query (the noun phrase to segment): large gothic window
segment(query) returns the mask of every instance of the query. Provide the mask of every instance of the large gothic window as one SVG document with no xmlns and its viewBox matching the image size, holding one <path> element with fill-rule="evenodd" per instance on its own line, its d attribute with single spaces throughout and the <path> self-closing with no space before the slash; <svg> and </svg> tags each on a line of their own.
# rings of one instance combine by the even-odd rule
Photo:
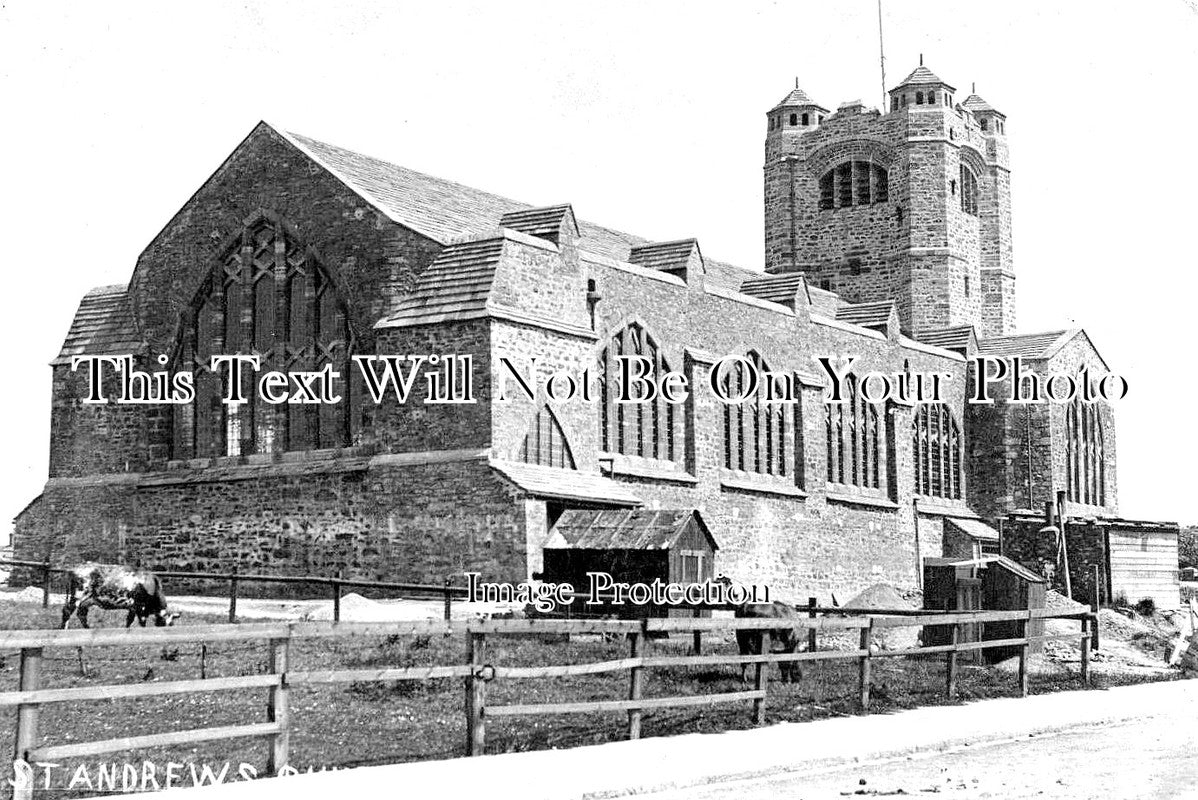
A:
<svg viewBox="0 0 1198 800">
<path fill-rule="evenodd" d="M 825 402 L 827 482 L 853 485 L 865 488 L 877 489 L 882 487 L 881 459 L 885 440 L 885 415 L 880 413 L 876 404 L 865 401 L 861 396 L 856 375 L 846 375 L 843 403 Z"/>
<path fill-rule="evenodd" d="M 599 355 L 597 373 L 599 377 L 601 446 L 604 451 L 634 456 L 673 461 L 678 455 L 677 437 L 680 426 L 680 409 L 658 396 L 653 401 L 622 403 L 617 401 L 621 356 L 638 356 L 647 359 L 651 368 L 646 377 L 658 384 L 662 375 L 670 369 L 659 347 L 640 324 L 631 323 L 613 336 Z M 644 396 L 635 384 L 630 390 L 630 398 L 636 400 Z"/>
<path fill-rule="evenodd" d="M 782 476 L 787 474 L 787 441 L 792 432 L 788 428 L 783 403 L 765 401 L 766 389 L 763 376 L 768 372 L 768 367 L 758 353 L 752 352 L 747 357 L 759 379 L 755 391 L 741 403 L 723 403 L 724 466 L 728 469 Z M 736 361 L 734 366 L 725 370 L 719 380 L 725 396 L 734 398 L 744 395 L 751 387 L 750 370 L 743 361 Z"/>
<path fill-rule="evenodd" d="M 1105 454 L 1101 418 L 1098 406 L 1094 403 L 1086 403 L 1076 398 L 1066 409 L 1066 449 L 1067 497 L 1074 502 L 1095 505 L 1105 505 Z"/>
<path fill-rule="evenodd" d="M 175 457 L 203 457 L 239 455 L 346 446 L 350 440 L 349 387 L 351 339 L 346 310 L 330 278 L 312 250 L 304 246 L 288 224 L 266 213 L 250 221 L 219 258 L 200 288 L 186 316 L 179 341 L 177 363 L 190 366 L 197 379 L 194 405 L 181 408 L 175 420 Z M 266 371 L 318 371 L 329 365 L 341 375 L 335 386 L 341 400 L 337 403 L 268 405 L 258 396 L 256 375 L 246 368 L 241 388 L 247 402 L 234 407 L 220 401 L 226 393 L 227 368 L 215 373 L 209 368 L 212 355 L 256 354 L 262 360 L 259 375 Z"/>
<path fill-rule="evenodd" d="M 913 417 L 912 446 L 914 481 L 914 493 L 947 499 L 962 499 L 962 439 L 959 427 L 947 405 L 941 402 L 919 405 Z"/>
<path fill-rule="evenodd" d="M 847 161 L 825 172 L 820 181 L 820 193 L 819 208 L 828 209 L 887 202 L 889 191 L 887 170 L 882 166 L 866 161 Z"/>
<path fill-rule="evenodd" d="M 550 407 L 545 404 L 535 417 L 525 438 L 520 453 L 520 460 L 526 463 L 560 468 L 575 469 L 575 463 L 561 425 Z"/>
</svg>

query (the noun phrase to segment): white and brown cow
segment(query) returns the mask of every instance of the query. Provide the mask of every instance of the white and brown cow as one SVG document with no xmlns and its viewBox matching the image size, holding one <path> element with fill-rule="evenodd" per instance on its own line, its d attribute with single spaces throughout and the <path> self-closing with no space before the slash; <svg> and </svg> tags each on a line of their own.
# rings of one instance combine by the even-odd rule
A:
<svg viewBox="0 0 1198 800">
<path fill-rule="evenodd" d="M 801 629 L 784 625 L 779 627 L 765 630 L 736 630 L 736 637 L 739 651 L 742 656 L 762 654 L 764 635 L 768 631 L 772 637 L 772 653 L 794 654 L 806 641 Z M 747 603 L 737 607 L 735 611 L 735 617 L 750 619 L 777 619 L 783 622 L 802 617 L 803 613 L 794 607 L 785 603 L 776 601 L 769 603 Z M 802 677 L 797 662 L 791 661 L 779 662 L 780 673 L 783 682 L 796 682 Z M 745 681 L 747 665 L 742 665 L 741 676 Z"/>
<path fill-rule="evenodd" d="M 170 626 L 181 614 L 168 612 L 166 599 L 162 592 L 161 581 L 154 573 L 116 565 L 89 563 L 74 568 L 68 575 L 69 582 L 65 605 L 62 611 L 62 627 L 67 628 L 71 615 L 76 615 L 84 627 L 88 628 L 88 611 L 94 605 L 106 610 L 121 609 L 127 610 L 126 627 L 130 627 L 135 618 L 143 628 L 148 618 L 153 617 L 155 626 Z"/>
</svg>

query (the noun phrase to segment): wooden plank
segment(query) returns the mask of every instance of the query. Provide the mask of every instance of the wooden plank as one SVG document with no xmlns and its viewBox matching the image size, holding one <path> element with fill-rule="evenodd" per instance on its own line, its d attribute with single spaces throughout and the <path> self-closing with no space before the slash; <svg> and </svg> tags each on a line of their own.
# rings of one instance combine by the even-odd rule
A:
<svg viewBox="0 0 1198 800">
<path fill-rule="evenodd" d="M 182 642 L 251 641 L 288 636 L 288 625 L 277 623 L 230 625 L 224 623 L 212 625 L 178 626 L 158 628 L 122 628 L 51 630 L 0 631 L 0 649 L 21 649 L 29 647 L 55 648 L 60 647 L 163 645 Z"/>
<path fill-rule="evenodd" d="M 861 714 L 867 714 L 869 710 L 872 678 L 871 673 L 872 660 L 871 655 L 873 631 L 872 619 L 870 626 L 862 629 L 860 633 L 860 650 L 864 652 L 859 661 L 859 686 L 860 696 L 859 701 Z"/>
<path fill-rule="evenodd" d="M 1083 620 L 1080 636 L 1081 664 L 1081 674 L 1083 685 L 1090 685 L 1090 636 L 1088 628 L 1089 620 Z"/>
<path fill-rule="evenodd" d="M 618 711 L 633 709 L 662 708 L 708 705 L 746 700 L 764 699 L 763 693 L 754 690 L 748 691 L 708 695 L 632 700 L 602 701 L 550 704 L 523 704 L 487 707 L 486 714 L 492 717 Z"/>
<path fill-rule="evenodd" d="M 33 761 L 29 754 L 36 746 L 38 738 L 39 707 L 31 704 L 18 706 L 14 753 L 14 760 Z M 36 691 L 40 686 L 43 652 L 40 648 L 26 648 L 21 651 L 19 686 L 22 693 Z"/>
<path fill-rule="evenodd" d="M 30 754 L 32 761 L 47 761 L 106 753 L 168 746 L 206 741 L 265 736 L 272 736 L 279 733 L 280 727 L 274 723 L 259 723 L 246 725 L 195 729 L 184 731 L 119 738 L 39 748 Z"/>
<path fill-rule="evenodd" d="M 1020 696 L 1025 697 L 1029 694 L 1029 646 L 1026 642 L 1020 646 L 1018 679 Z"/>
<path fill-rule="evenodd" d="M 667 656 L 644 658 L 644 667 L 688 667 L 714 665 L 737 665 L 763 663 L 780 663 L 814 661 L 844 660 L 857 658 L 864 654 L 862 650 L 836 651 L 828 651 L 785 653 L 771 653 L 756 655 L 715 654 L 704 656 Z"/>
<path fill-rule="evenodd" d="M 946 697 L 951 699 L 956 695 L 957 689 L 958 654 L 961 634 L 961 625 L 953 625 L 951 632 L 951 647 L 946 657 Z"/>
<path fill-rule="evenodd" d="M 534 634 L 538 633 L 553 634 L 615 634 L 640 632 L 642 624 L 639 620 L 536 619 L 493 619 L 471 621 L 468 627 L 471 632 L 495 634 Z"/>
<path fill-rule="evenodd" d="M 630 669 L 629 701 L 635 702 L 642 700 L 644 677 L 644 669 L 640 666 Z M 630 635 L 630 661 L 644 662 L 643 654 L 646 637 L 643 633 L 635 633 Z M 629 740 L 639 739 L 641 733 L 642 715 L 640 707 L 628 709 Z"/>
<path fill-rule="evenodd" d="M 446 666 L 412 667 L 398 668 L 325 670 L 290 672 L 286 675 L 287 684 L 297 686 L 364 681 L 417 680 L 463 677 L 472 675 L 472 667 L 468 665 L 451 665 Z"/>
<path fill-rule="evenodd" d="M 23 703 L 55 703 L 145 697 L 208 691 L 232 690 L 270 687 L 278 684 L 279 678 L 275 675 L 251 675 L 219 678 L 131 684 L 44 689 L 29 692 L 21 691 L 0 692 L 0 707 L 19 705 Z"/>
<path fill-rule="evenodd" d="M 467 622 L 448 623 L 440 619 L 391 622 L 322 622 L 294 623 L 291 628 L 293 638 L 334 638 L 360 636 L 436 635 L 448 635 L 464 633 L 467 629 Z"/>
<path fill-rule="evenodd" d="M 285 677 L 289 667 L 289 640 L 284 638 L 270 640 L 270 672 L 279 678 L 279 683 L 269 690 L 267 713 L 268 721 L 277 725 L 278 729 L 272 738 L 268 759 L 267 770 L 270 775 L 277 775 L 287 764 L 289 759 L 290 725 L 289 691 Z"/>
<path fill-rule="evenodd" d="M 471 667 L 471 673 L 466 680 L 467 735 L 468 739 L 467 754 L 473 756 L 482 756 L 485 751 L 485 693 L 486 683 L 478 674 L 485 664 L 486 646 L 484 633 L 472 632 L 468 638 L 468 662 Z"/>
<path fill-rule="evenodd" d="M 787 627 L 795 629 L 840 630 L 853 630 L 862 628 L 868 625 L 868 620 L 862 617 L 840 618 L 808 618 L 796 617 L 784 620 L 774 619 L 743 618 L 705 619 L 681 618 L 653 618 L 646 620 L 647 629 L 651 631 L 682 632 L 694 630 L 710 631 L 765 630 Z"/>
<path fill-rule="evenodd" d="M 765 700 L 768 684 L 768 664 L 760 660 L 754 664 L 754 690 L 760 693 L 760 697 L 753 700 L 753 713 L 754 723 L 759 726 L 764 725 L 765 721 Z M 772 648 L 773 636 L 772 631 L 767 630 L 760 635 L 761 651 L 763 655 L 770 652 Z"/>
<path fill-rule="evenodd" d="M 1016 620 L 1024 620 L 1028 618 L 1028 610 L 1014 610 L 1010 611 L 993 611 L 943 614 L 912 617 L 879 617 L 874 619 L 874 626 L 878 628 L 887 628 L 944 625 L 964 623 L 994 622 Z M 1043 616 L 1062 616 L 1050 611 Z"/>
<path fill-rule="evenodd" d="M 644 666 L 642 658 L 626 658 L 599 662 L 570 665 L 560 665 L 540 667 L 494 667 L 495 678 L 542 678 L 589 674 L 594 674 L 625 670 Z"/>
</svg>

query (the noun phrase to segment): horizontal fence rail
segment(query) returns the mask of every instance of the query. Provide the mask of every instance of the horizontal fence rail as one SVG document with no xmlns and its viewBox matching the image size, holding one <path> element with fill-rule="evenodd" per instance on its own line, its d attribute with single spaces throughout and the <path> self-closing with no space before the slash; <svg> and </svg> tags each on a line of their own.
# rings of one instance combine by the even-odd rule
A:
<svg viewBox="0 0 1198 800">
<path fill-rule="evenodd" d="M 443 617 L 447 622 L 452 616 L 452 601 L 469 598 L 467 587 L 452 585 L 448 578 L 443 585 L 359 580 L 339 577 L 276 575 L 232 572 L 220 573 L 162 570 L 153 569 L 154 574 L 161 578 L 188 580 L 204 580 L 228 583 L 228 622 L 236 622 L 240 585 L 247 583 L 258 583 L 292 585 L 311 585 L 328 587 L 331 593 L 334 621 L 340 621 L 342 595 L 345 588 L 363 588 L 390 592 L 410 598 L 436 597 L 443 600 Z M 0 559 L 0 565 L 37 570 L 42 574 L 43 607 L 49 606 L 52 589 L 51 583 L 53 575 L 66 575 L 72 572 L 71 568 L 54 566 L 48 561 L 10 560 Z"/>
<path fill-rule="evenodd" d="M 637 620 L 543 619 L 429 620 L 379 623 L 333 622 L 225 624 L 157 628 L 0 631 L 0 650 L 20 650 L 20 689 L 0 692 L 0 708 L 18 708 L 14 758 L 33 762 L 144 748 L 252 737 L 270 740 L 267 770 L 274 775 L 287 763 L 291 722 L 289 691 L 294 687 L 363 682 L 464 679 L 468 754 L 480 755 L 486 747 L 486 719 L 533 715 L 626 712 L 629 738 L 639 738 L 643 711 L 751 701 L 754 721 L 761 725 L 769 693 L 768 666 L 811 661 L 849 661 L 858 664 L 859 711 L 869 712 L 872 664 L 878 658 L 941 655 L 945 658 L 945 694 L 956 694 L 958 654 L 1000 647 L 1019 648 L 1019 694 L 1027 695 L 1029 645 L 1039 641 L 1076 640 L 1081 647 L 1081 678 L 1088 684 L 1093 629 L 1097 622 L 1094 612 L 1035 609 L 1018 611 L 948 612 L 895 616 L 858 612 L 859 616 L 805 616 L 780 619 L 726 618 L 653 618 Z M 47 704 L 251 689 L 267 691 L 267 721 L 59 745 L 40 745 L 38 711 Z M 126 646 L 155 646 L 183 642 L 257 642 L 269 645 L 269 673 L 257 675 L 119 685 L 49 688 L 40 684 L 45 649 Z M 290 662 L 291 643 L 306 639 L 434 635 L 462 635 L 467 643 L 464 661 L 455 664 L 385 668 L 293 669 Z M 488 636 L 598 635 L 627 639 L 629 657 L 588 663 L 541 666 L 492 665 L 487 658 Z M 624 672 L 629 674 L 627 698 L 570 702 L 487 704 L 487 685 L 496 680 L 525 680 Z M 643 691 L 649 669 L 731 665 L 754 669 L 752 690 L 684 696 L 644 698 Z M 759 632 L 762 643 L 757 653 L 695 653 L 685 656 L 648 654 L 650 641 L 666 633 L 733 633 L 737 631 Z M 847 649 L 782 652 L 772 649 L 773 634 L 781 627 L 805 632 L 855 632 Z M 899 627 L 951 628 L 951 643 L 891 650 L 876 649 L 873 635 Z M 965 627 L 993 622 L 1023 622 L 1023 636 L 964 642 Z M 1079 621 L 1078 632 L 1027 636 L 1026 623 L 1046 618 Z"/>
</svg>

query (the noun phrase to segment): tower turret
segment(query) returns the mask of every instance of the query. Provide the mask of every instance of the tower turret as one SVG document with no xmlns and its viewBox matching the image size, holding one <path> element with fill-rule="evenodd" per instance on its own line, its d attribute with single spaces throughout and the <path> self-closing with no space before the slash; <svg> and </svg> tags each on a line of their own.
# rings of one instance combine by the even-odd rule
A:
<svg viewBox="0 0 1198 800">
<path fill-rule="evenodd" d="M 983 134 L 989 136 L 1005 136 L 1005 114 L 1000 112 L 975 93 L 971 93 L 969 97 L 961 104 L 963 108 L 971 112 L 977 121 Z"/>
<path fill-rule="evenodd" d="M 891 111 L 896 111 L 912 106 L 941 106 L 949 108 L 953 107 L 953 99 L 956 89 L 942 80 L 923 65 L 921 57 L 921 63 L 904 81 L 890 91 Z"/>
</svg>

